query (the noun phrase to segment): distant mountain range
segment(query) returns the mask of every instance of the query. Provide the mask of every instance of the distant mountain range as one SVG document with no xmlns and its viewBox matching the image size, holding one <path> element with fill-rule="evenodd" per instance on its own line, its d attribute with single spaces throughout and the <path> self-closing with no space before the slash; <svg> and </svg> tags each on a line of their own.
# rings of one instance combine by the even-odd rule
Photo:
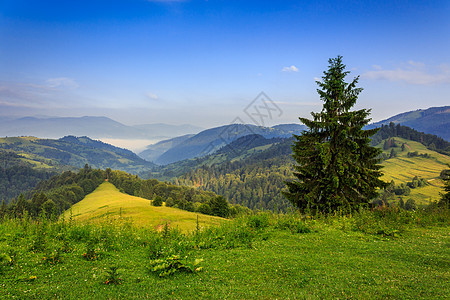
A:
<svg viewBox="0 0 450 300">
<path fill-rule="evenodd" d="M 398 124 L 410 127 L 418 131 L 439 136 L 448 141 L 450 141 L 450 106 L 446 106 L 442 107 L 435 107 L 402 113 L 381 121 L 369 125 L 371 128 L 383 125 L 387 125 L 392 122 Z"/>
<path fill-rule="evenodd" d="M 34 136 L 40 138 L 60 138 L 68 135 L 79 136 L 86 136 L 97 139 L 107 138 L 122 139 L 142 139 L 169 138 L 187 134 L 194 134 L 200 132 L 202 128 L 187 124 L 183 125 L 173 125 L 158 123 L 129 126 L 105 117 L 86 116 L 84 117 L 48 117 L 50 118 L 27 117 L 16 119 L 4 117 L 0 118 L 0 136 Z"/>
<path fill-rule="evenodd" d="M 272 127 L 265 127 L 246 124 L 232 124 L 205 130 L 193 136 L 186 136 L 164 141 L 154 145 L 150 145 L 147 149 L 139 154 L 143 159 L 151 160 L 157 164 L 164 165 L 187 159 L 208 155 L 217 151 L 223 147 L 242 137 L 250 135 L 255 137 L 258 135 L 267 139 L 276 138 L 282 138 L 291 137 L 293 133 L 300 134 L 302 130 L 306 128 L 304 125 L 296 124 L 285 124 Z"/>
<path fill-rule="evenodd" d="M 121 170 L 135 174 L 148 171 L 156 166 L 152 163 L 144 160 L 129 150 L 120 148 L 98 141 L 85 137 L 66 136 L 60 139 L 40 139 L 33 137 L 16 137 L 0 138 L 0 151 L 17 154 L 30 164 L 34 165 L 38 168 L 51 169 L 58 171 L 66 169 L 81 168 L 87 164 L 94 168 L 106 169 L 107 168 Z"/>
</svg>

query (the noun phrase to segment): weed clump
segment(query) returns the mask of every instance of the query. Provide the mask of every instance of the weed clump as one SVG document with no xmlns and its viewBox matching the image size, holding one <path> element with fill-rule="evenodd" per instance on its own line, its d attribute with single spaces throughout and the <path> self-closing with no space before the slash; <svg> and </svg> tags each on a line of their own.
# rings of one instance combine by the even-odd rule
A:
<svg viewBox="0 0 450 300">
<path fill-rule="evenodd" d="M 118 285 L 122 284 L 122 279 L 118 277 L 120 276 L 120 275 L 118 271 L 119 267 L 117 266 L 110 266 L 106 271 L 107 274 L 104 283 L 108 285 L 111 284 Z"/>
<path fill-rule="evenodd" d="M 198 266 L 204 259 L 196 259 L 190 263 L 186 257 L 183 259 L 176 255 L 172 255 L 172 256 L 161 259 L 150 260 L 150 264 L 149 271 L 155 273 L 160 277 L 166 277 L 174 274 L 178 272 L 182 272 L 191 273 L 200 272 L 203 268 Z"/>
</svg>

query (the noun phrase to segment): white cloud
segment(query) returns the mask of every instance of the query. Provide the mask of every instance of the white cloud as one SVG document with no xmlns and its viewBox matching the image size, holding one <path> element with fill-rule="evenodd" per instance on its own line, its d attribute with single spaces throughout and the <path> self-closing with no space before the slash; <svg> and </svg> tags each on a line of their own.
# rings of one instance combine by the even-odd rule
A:
<svg viewBox="0 0 450 300">
<path fill-rule="evenodd" d="M 315 82 L 320 81 L 318 82 L 322 82 L 322 78 L 316 77 L 313 78 Z"/>
<path fill-rule="evenodd" d="M 373 66 L 374 70 L 365 72 L 360 76 L 364 79 L 375 80 L 400 81 L 414 85 L 424 85 L 437 84 L 450 83 L 450 67 L 444 64 L 439 66 L 427 66 L 420 62 L 408 61 L 407 63 L 395 69 L 388 70 L 376 65 Z"/>
<path fill-rule="evenodd" d="M 66 88 L 75 89 L 79 87 L 79 85 L 73 79 L 65 77 L 61 77 L 57 78 L 51 78 L 46 80 L 47 86 L 51 88 L 57 88 L 61 87 L 62 88 Z"/>
<path fill-rule="evenodd" d="M 297 72 L 300 70 L 294 65 L 289 66 L 291 67 L 284 67 L 282 68 L 282 72 Z"/>
<path fill-rule="evenodd" d="M 0 106 L 10 107 L 19 108 L 33 108 L 40 107 L 40 104 L 39 106 L 37 105 L 26 104 L 18 102 L 16 102 L 4 101 L 0 99 Z"/>
<path fill-rule="evenodd" d="M 152 100 L 158 100 L 159 98 L 156 94 L 150 93 L 146 93 L 146 97 Z"/>
</svg>

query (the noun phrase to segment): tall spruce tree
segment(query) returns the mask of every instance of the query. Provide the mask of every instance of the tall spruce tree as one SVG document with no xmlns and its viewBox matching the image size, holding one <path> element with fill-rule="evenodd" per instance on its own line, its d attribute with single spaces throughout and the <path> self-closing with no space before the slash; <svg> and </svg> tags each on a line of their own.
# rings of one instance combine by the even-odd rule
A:
<svg viewBox="0 0 450 300">
<path fill-rule="evenodd" d="M 354 210 L 362 204 L 366 204 L 377 195 L 377 188 L 384 188 L 387 184 L 379 179 L 381 175 L 379 161 L 377 157 L 382 151 L 369 145 L 370 137 L 379 129 L 365 130 L 361 129 L 369 122 L 370 110 L 365 109 L 349 111 L 355 104 L 362 88 L 356 87 L 359 77 L 354 78 L 352 82 L 346 83 L 345 78 L 349 73 L 342 62 L 342 55 L 329 60 L 329 69 L 325 71 L 321 81 L 315 82 L 320 86 L 317 90 L 323 103 L 322 111 L 318 113 L 311 112 L 313 119 L 299 118 L 301 122 L 309 128 L 300 135 L 294 135 L 293 156 L 297 163 L 294 174 L 297 180 L 290 182 L 286 182 L 288 191 L 283 194 L 295 206 L 304 212 L 322 212 L 327 213 L 341 209 L 347 211 Z"/>
<path fill-rule="evenodd" d="M 449 168 L 442 171 L 440 175 L 441 178 L 444 183 L 444 193 L 441 193 L 441 198 L 439 202 L 439 205 L 442 206 L 449 208 L 450 208 L 450 164 L 448 164 L 448 166 Z"/>
</svg>

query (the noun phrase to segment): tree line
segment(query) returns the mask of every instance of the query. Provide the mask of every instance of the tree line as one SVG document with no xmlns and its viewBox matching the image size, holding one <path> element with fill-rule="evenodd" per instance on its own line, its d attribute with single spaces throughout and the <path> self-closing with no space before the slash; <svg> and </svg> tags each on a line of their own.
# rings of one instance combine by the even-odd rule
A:
<svg viewBox="0 0 450 300">
<path fill-rule="evenodd" d="M 48 216 L 58 216 L 74 204 L 80 201 L 87 195 L 92 192 L 102 183 L 107 180 L 116 186 L 121 192 L 151 200 L 154 205 L 161 205 L 164 200 L 166 206 L 178 208 L 189 211 L 224 217 L 235 216 L 242 213 L 246 213 L 250 210 L 239 205 L 230 205 L 225 198 L 214 193 L 195 189 L 191 187 L 179 186 L 174 184 L 153 179 L 144 180 L 135 175 L 120 171 L 108 169 L 104 170 L 98 169 L 93 169 L 87 165 L 77 172 L 67 171 L 40 182 L 33 190 L 27 193 L 22 193 L 8 204 L 3 200 L 0 206 L 0 216 L 7 215 L 23 218 L 24 214 L 36 219 L 40 214 L 44 213 Z"/>
<path fill-rule="evenodd" d="M 389 125 L 382 125 L 379 129 L 371 138 L 371 145 L 374 146 L 378 144 L 383 140 L 391 138 L 398 137 L 418 142 L 424 145 L 429 149 L 446 155 L 450 155 L 450 142 L 447 141 L 437 136 L 432 134 L 428 134 L 421 132 L 409 127 L 397 124 L 391 122 Z"/>
</svg>

